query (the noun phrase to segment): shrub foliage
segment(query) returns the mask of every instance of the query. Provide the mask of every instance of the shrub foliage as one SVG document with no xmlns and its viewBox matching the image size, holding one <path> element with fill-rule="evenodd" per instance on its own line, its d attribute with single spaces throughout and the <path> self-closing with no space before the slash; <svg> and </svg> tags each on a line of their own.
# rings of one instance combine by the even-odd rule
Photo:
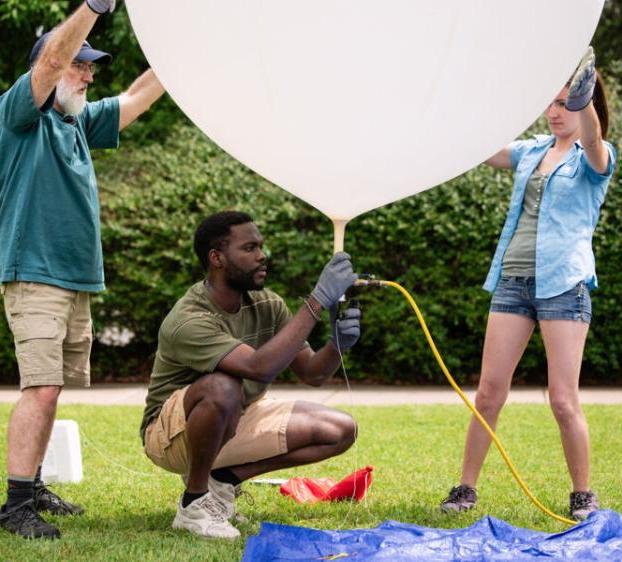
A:
<svg viewBox="0 0 622 562">
<path fill-rule="evenodd" d="M 287 299 L 293 310 L 300 305 L 299 297 L 308 293 L 332 249 L 332 225 L 323 215 L 235 162 L 184 120 L 168 98 L 130 129 L 119 151 L 96 155 L 102 206 L 102 227 L 108 291 L 94 297 L 93 315 L 98 333 L 115 326 L 131 330 L 135 337 L 124 347 L 109 347 L 96 342 L 93 352 L 93 379 L 122 379 L 148 376 L 161 320 L 179 296 L 201 275 L 192 252 L 192 233 L 202 217 L 217 210 L 236 208 L 252 213 L 264 234 L 272 254 L 269 284 Z M 481 289 L 507 209 L 511 187 L 511 174 L 480 166 L 447 184 L 358 217 L 347 227 L 346 248 L 353 256 L 357 270 L 403 283 L 416 297 L 447 363 L 459 381 L 468 381 L 477 375 L 490 296 Z M 408 305 L 398 293 L 384 288 L 359 292 L 363 308 L 363 338 L 347 359 L 350 377 L 381 381 L 440 382 L 442 378 Z M 601 288 L 593 294 L 594 318 L 585 353 L 584 380 L 620 383 L 622 317 L 617 300 L 622 293 L 622 249 L 619 214 L 622 201 L 619 166 L 602 211 L 594 242 Z M 7 56 L 0 58 L 0 89 L 6 88 L 26 67 L 26 58 L 38 27 L 48 28 L 62 20 L 80 0 L 30 1 L 8 0 L 0 4 L 0 26 L 10 40 L 2 44 Z M 121 91 L 145 65 L 123 8 L 93 30 L 93 42 L 116 53 L 115 65 L 103 72 L 102 86 L 95 86 L 96 96 Z M 620 9 L 608 0 L 595 42 L 600 62 L 612 77 L 620 74 L 618 21 Z M 541 383 L 546 379 L 546 366 L 540 338 L 534 338 L 519 368 L 519 380 Z M 0 383 L 17 381 L 12 339 L 2 313 L 0 328 Z M 611 140 L 618 146 L 621 133 L 619 96 L 613 96 Z M 311 342 L 319 346 L 328 335 L 327 325 L 317 327 Z"/>
<path fill-rule="evenodd" d="M 102 228 L 108 290 L 94 298 L 93 313 L 97 332 L 115 326 L 131 330 L 135 335 L 130 344 L 120 348 L 96 343 L 93 352 L 93 378 L 121 380 L 148 376 L 153 359 L 159 324 L 172 305 L 201 274 L 192 251 L 192 233 L 202 218 L 213 211 L 236 208 L 252 213 L 263 232 L 271 258 L 269 285 L 287 299 L 292 309 L 300 307 L 299 297 L 308 294 L 332 249 L 332 226 L 326 217 L 237 163 L 190 125 L 182 123 L 172 127 L 164 143 L 128 143 L 116 152 L 99 153 L 96 160 L 102 203 Z M 511 189 L 511 173 L 480 166 L 449 183 L 358 217 L 347 227 L 346 248 L 353 256 L 357 271 L 400 282 L 414 294 L 450 369 L 460 382 L 470 381 L 477 375 L 490 296 L 481 289 L 506 212 Z M 442 378 L 413 315 L 404 299 L 395 291 L 384 289 L 361 289 L 357 295 L 363 307 L 363 337 L 347 359 L 349 377 L 376 381 L 441 382 Z M 601 287 L 593 296 L 595 314 L 584 360 L 584 379 L 603 383 L 620 381 L 622 315 L 617 300 L 622 291 L 622 250 L 618 220 L 621 201 L 619 171 L 611 185 L 594 241 Z M 539 384 L 546 380 L 546 366 L 540 338 L 534 338 L 519 368 L 518 379 Z M 0 330 L 0 365 L 3 381 L 17 380 L 11 340 L 6 324 Z M 322 325 L 312 334 L 311 343 L 320 346 L 328 335 L 328 325 Z M 612 137 L 619 138 L 619 123 L 615 121 Z"/>
</svg>

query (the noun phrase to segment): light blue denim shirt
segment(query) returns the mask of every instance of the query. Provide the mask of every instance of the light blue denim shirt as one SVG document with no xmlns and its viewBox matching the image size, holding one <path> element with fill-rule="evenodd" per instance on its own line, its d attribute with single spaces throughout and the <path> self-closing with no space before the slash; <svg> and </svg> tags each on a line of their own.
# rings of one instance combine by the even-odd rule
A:
<svg viewBox="0 0 622 562">
<path fill-rule="evenodd" d="M 596 173 L 589 164 L 580 142 L 576 143 L 549 175 L 541 201 L 536 244 L 536 298 L 550 298 L 564 293 L 583 280 L 591 290 L 597 286 L 594 255 L 592 249 L 592 236 L 598 220 L 600 211 L 615 164 L 616 152 L 611 144 L 606 143 L 609 154 L 609 163 L 604 174 Z M 487 291 L 494 292 L 501 274 L 503 257 L 515 232 L 521 212 L 527 181 L 555 140 L 553 135 L 538 135 L 535 139 L 516 141 L 510 145 L 511 166 L 515 171 L 514 187 L 508 212 L 484 287 Z"/>
</svg>

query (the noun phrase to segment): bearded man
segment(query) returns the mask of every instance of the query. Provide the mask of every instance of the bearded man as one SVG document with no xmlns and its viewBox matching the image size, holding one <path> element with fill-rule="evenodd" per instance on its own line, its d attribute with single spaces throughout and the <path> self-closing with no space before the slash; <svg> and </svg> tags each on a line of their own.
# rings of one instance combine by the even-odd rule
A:
<svg viewBox="0 0 622 562">
<path fill-rule="evenodd" d="M 104 281 L 97 186 L 89 149 L 97 148 L 117 148 L 119 132 L 131 123 L 162 95 L 163 88 L 151 69 L 144 73 L 121 95 L 91 103 L 85 99 L 98 64 L 110 62 L 110 55 L 92 48 L 85 40 L 99 16 L 114 10 L 114 0 L 87 0 L 66 21 L 36 41 L 30 56 L 31 67 L 0 99 L 0 287 L 9 324 L 14 337 L 22 394 L 12 413 L 8 429 L 8 486 L 7 501 L 0 511 L 0 525 L 9 531 L 28 538 L 53 538 L 61 536 L 58 529 L 44 520 L 39 512 L 47 511 L 57 515 L 80 514 L 83 508 L 65 501 L 49 490 L 41 480 L 41 466 L 55 417 L 58 396 L 65 383 L 90 386 L 89 360 L 92 337 L 89 294 L 104 289 Z"/>
<path fill-rule="evenodd" d="M 182 476 L 186 488 L 179 501 L 173 526 L 207 538 L 235 539 L 241 535 L 231 522 L 236 520 L 234 502 L 244 480 L 272 471 L 319 461 L 342 453 L 352 445 L 356 437 L 356 424 L 348 414 L 311 402 L 270 399 L 264 394 L 278 374 L 289 367 L 303 383 L 319 386 L 332 377 L 340 364 L 341 351 L 353 347 L 360 335 L 359 308 L 348 308 L 337 318 L 338 300 L 357 279 L 347 253 L 337 253 L 324 268 L 314 289 L 293 317 L 282 298 L 264 287 L 268 269 L 262 236 L 249 215 L 234 210 L 213 214 L 203 221 L 195 233 L 194 246 L 199 261 L 206 272 L 206 279 L 192 286 L 164 319 L 158 335 L 158 345 L 141 430 L 147 456 L 158 466 Z M 322 348 L 314 352 L 305 341 L 325 308 L 331 311 L 332 336 Z"/>
</svg>

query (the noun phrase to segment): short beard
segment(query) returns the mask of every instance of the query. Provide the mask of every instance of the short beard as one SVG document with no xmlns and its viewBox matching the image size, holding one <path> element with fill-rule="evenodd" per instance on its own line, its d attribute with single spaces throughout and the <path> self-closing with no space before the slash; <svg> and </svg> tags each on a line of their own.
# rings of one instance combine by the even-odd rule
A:
<svg viewBox="0 0 622 562">
<path fill-rule="evenodd" d="M 250 271 L 245 271 L 230 263 L 226 272 L 226 276 L 225 280 L 228 286 L 233 289 L 241 292 L 248 291 L 262 290 L 264 287 L 264 282 L 256 282 L 254 279 L 255 274 L 259 271 L 260 267 Z"/>
<path fill-rule="evenodd" d="M 58 83 L 56 89 L 56 99 L 59 104 L 67 115 L 77 116 L 82 112 L 87 102 L 86 95 L 86 91 L 81 94 L 75 92 L 67 83 L 63 78 Z"/>
</svg>

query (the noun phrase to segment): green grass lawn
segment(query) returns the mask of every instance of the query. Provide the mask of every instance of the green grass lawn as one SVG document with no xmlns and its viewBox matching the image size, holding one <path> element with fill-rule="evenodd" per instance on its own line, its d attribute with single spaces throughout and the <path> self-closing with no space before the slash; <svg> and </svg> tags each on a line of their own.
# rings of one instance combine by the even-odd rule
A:
<svg viewBox="0 0 622 562">
<path fill-rule="evenodd" d="M 241 528 L 244 538 L 257 532 L 262 521 L 299 525 L 326 529 L 370 527 L 389 519 L 435 527 L 465 527 L 487 513 L 518 526 L 554 532 L 565 527 L 541 513 L 523 495 L 495 450 L 490 455 L 479 485 L 480 504 L 471 513 L 445 517 L 437 508 L 449 487 L 457 482 L 468 412 L 464 406 L 347 407 L 359 422 L 360 434 L 358 445 L 341 457 L 316 465 L 274 473 L 274 477 L 319 476 L 341 477 L 366 464 L 375 466 L 374 483 L 368 498 L 361 504 L 324 504 L 305 507 L 279 495 L 277 488 L 246 484 L 253 502 L 240 498 L 239 508 L 251 521 Z M 154 467 L 142 453 L 137 433 L 142 409 L 138 407 L 67 406 L 59 408 L 58 419 L 75 419 L 80 426 L 85 479 L 79 484 L 56 486 L 58 493 L 87 507 L 85 516 L 54 519 L 64 536 L 60 541 L 29 541 L 0 532 L 0 560 L 22 561 L 45 560 L 79 561 L 120 560 L 195 560 L 220 562 L 241 560 L 245 540 L 232 543 L 207 541 L 170 528 L 182 486 L 180 478 Z M 498 433 L 529 486 L 550 509 L 566 515 L 569 485 L 556 425 L 548 408 L 541 406 L 511 405 L 503 413 Z M 593 465 L 593 487 L 599 494 L 602 506 L 622 512 L 621 460 L 622 456 L 622 406 L 585 406 L 592 435 Z M 5 434 L 10 407 L 0 404 L 0 433 Z M 1 457 L 5 459 L 5 439 L 1 440 Z M 2 466 L 2 494 L 7 473 Z"/>
</svg>

